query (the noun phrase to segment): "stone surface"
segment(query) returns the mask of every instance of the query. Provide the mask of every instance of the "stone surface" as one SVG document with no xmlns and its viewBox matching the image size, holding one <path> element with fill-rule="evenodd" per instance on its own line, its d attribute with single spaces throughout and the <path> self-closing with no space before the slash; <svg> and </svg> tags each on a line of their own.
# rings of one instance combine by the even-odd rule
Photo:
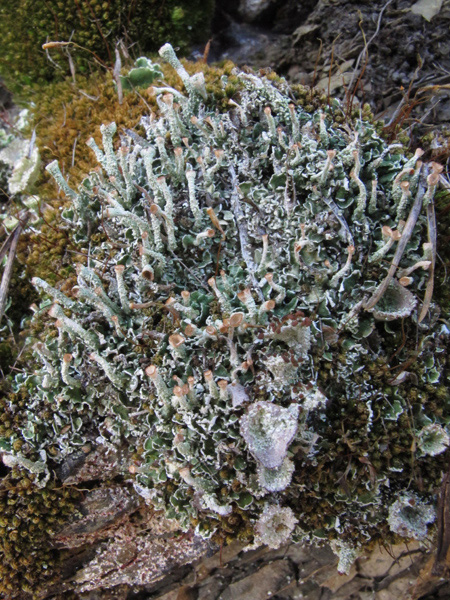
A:
<svg viewBox="0 0 450 600">
<path fill-rule="evenodd" d="M 241 0 L 239 6 L 239 13 L 244 20 L 249 21 L 253 21 L 262 15 L 269 6 L 274 3 L 274 0 Z"/>
<path fill-rule="evenodd" d="M 105 488 L 98 488 L 88 493 L 71 522 L 64 527 L 53 539 L 53 544 L 58 547 L 73 548 L 95 541 L 99 536 L 104 535 L 104 530 L 117 524 L 138 508 L 139 502 L 135 495 L 125 488 L 120 486 L 114 486 Z"/>
<path fill-rule="evenodd" d="M 192 562 L 206 552 L 208 543 L 194 536 L 182 535 L 168 539 L 160 538 L 151 539 L 144 534 L 138 535 L 132 539 L 123 532 L 122 536 L 116 534 L 116 538 L 102 545 L 98 549 L 96 557 L 76 573 L 74 580 L 79 590 L 84 591 L 101 588 L 107 588 L 125 584 L 130 586 L 143 585 L 148 585 L 163 578 L 165 574 L 185 563 Z"/>
<path fill-rule="evenodd" d="M 222 565 L 226 564 L 236 557 L 243 550 L 243 546 L 239 542 L 235 542 L 227 546 L 226 546 L 219 552 L 210 557 L 203 560 L 196 569 L 196 577 L 199 582 L 205 579 L 215 570 L 221 568 Z"/>
<path fill-rule="evenodd" d="M 359 575 L 367 577 L 378 577 L 382 574 L 387 575 L 395 575 L 404 569 L 409 567 L 414 560 L 414 553 L 420 552 L 420 543 L 417 541 L 413 541 L 407 544 L 400 544 L 397 546 L 398 550 L 398 558 L 393 557 L 386 548 L 381 547 L 376 549 L 367 557 L 358 559 L 357 563 Z"/>
<path fill-rule="evenodd" d="M 348 574 L 341 574 L 334 571 L 331 576 L 326 579 L 321 585 L 329 589 L 334 593 L 341 589 L 345 587 L 347 588 L 349 583 L 354 579 L 357 574 L 357 570 L 356 565 L 352 565 Z"/>
<path fill-rule="evenodd" d="M 174 546 L 184 544 L 183 538 L 172 533 L 161 534 L 162 529 L 160 524 L 157 528 L 161 535 L 154 540 L 151 557 L 145 549 L 143 556 L 135 554 L 141 541 L 135 537 L 131 542 L 129 537 L 126 551 L 137 556 L 128 565 L 116 564 L 105 577 L 105 583 L 113 584 L 124 570 L 129 581 L 154 569 L 147 585 L 136 587 L 134 594 L 129 584 L 100 590 L 86 591 L 79 596 L 81 600 L 179 600 L 268 600 L 272 598 L 279 600 L 395 600 L 404 598 L 410 600 L 445 600 L 450 597 L 450 582 L 445 580 L 438 581 L 430 579 L 429 574 L 433 560 L 426 549 L 415 544 L 399 544 L 386 550 L 377 548 L 366 557 L 362 557 L 355 563 L 349 576 L 339 575 L 336 570 L 337 559 L 328 547 L 318 548 L 296 544 L 274 551 L 264 547 L 246 552 L 236 543 L 210 556 L 204 556 L 191 564 L 181 567 L 179 562 L 170 567 L 157 553 L 173 556 Z M 124 547 L 120 556 L 119 563 L 127 557 Z M 189 549 L 191 560 L 195 558 L 195 550 Z M 86 575 L 86 571 L 80 571 L 77 576 Z M 101 547 L 97 554 L 97 558 L 105 548 Z M 119 530 L 119 537 L 124 535 L 124 530 Z"/>
<path fill-rule="evenodd" d="M 229 19 L 225 7 L 218 24 L 211 50 L 211 59 L 231 58 L 240 65 L 250 65 L 256 68 L 270 67 L 282 75 L 287 75 L 291 82 L 307 85 L 317 85 L 327 93 L 330 84 L 330 93 L 345 99 L 349 87 L 355 91 L 354 102 L 369 102 L 376 113 L 387 122 L 393 117 L 401 99 L 407 100 L 406 92 L 410 87 L 409 97 L 413 99 L 423 85 L 448 84 L 448 74 L 450 70 L 450 43 L 448 33 L 450 22 L 450 2 L 443 2 L 438 14 L 428 21 L 422 15 L 411 12 L 411 2 L 407 0 L 392 2 L 380 0 L 358 4 L 350 0 L 307 0 L 300 2 L 295 0 L 276 3 L 257 24 L 242 22 L 235 11 Z M 423 117 L 428 125 L 424 130 L 428 134 L 431 124 L 442 126 L 450 123 L 450 91 L 443 88 L 436 94 L 422 94 L 420 102 L 413 107 L 416 119 Z M 366 41 L 368 45 L 367 57 L 364 50 Z"/>
<path fill-rule="evenodd" d="M 121 467 L 127 460 L 125 456 L 126 450 L 121 451 L 116 448 L 107 448 L 103 446 L 93 447 L 89 443 L 84 449 L 67 457 L 58 469 L 58 475 L 65 485 L 75 485 L 83 482 L 95 480 L 104 480 L 108 478 L 112 478 L 120 472 Z"/>
<path fill-rule="evenodd" d="M 284 560 L 279 560 L 265 566 L 254 574 L 233 583 L 219 596 L 219 600 L 234 600 L 238 598 L 241 600 L 264 600 L 276 594 L 291 583 L 294 576 L 293 570 L 289 562 Z"/>
</svg>

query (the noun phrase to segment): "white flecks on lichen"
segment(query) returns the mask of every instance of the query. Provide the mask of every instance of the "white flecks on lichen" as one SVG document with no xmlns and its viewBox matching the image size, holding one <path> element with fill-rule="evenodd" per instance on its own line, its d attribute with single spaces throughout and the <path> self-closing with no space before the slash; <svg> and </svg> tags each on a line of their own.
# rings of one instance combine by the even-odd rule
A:
<svg viewBox="0 0 450 600">
<path fill-rule="evenodd" d="M 299 406 L 294 404 L 286 408 L 268 402 L 256 402 L 251 405 L 246 414 L 241 417 L 240 426 L 241 434 L 248 446 L 249 450 L 260 464 L 268 468 L 277 468 L 281 466 L 286 455 L 288 447 L 297 432 Z"/>
<path fill-rule="evenodd" d="M 338 562 L 337 569 L 339 573 L 348 575 L 353 564 L 360 554 L 360 550 L 354 545 L 343 540 L 340 539 L 331 541 L 331 548 L 338 558 Z"/>
</svg>

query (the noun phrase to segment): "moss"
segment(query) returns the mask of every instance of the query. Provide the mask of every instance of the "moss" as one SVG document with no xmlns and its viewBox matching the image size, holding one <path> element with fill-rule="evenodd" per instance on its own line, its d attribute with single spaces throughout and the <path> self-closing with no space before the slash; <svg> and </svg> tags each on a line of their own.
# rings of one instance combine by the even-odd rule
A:
<svg viewBox="0 0 450 600">
<path fill-rule="evenodd" d="M 13 89 L 25 92 L 24 88 L 45 84 L 52 80 L 60 80 L 70 74 L 69 53 L 76 73 L 88 73 L 98 69 L 101 63 L 112 66 L 115 59 L 115 43 L 121 39 L 137 53 L 155 52 L 168 39 L 184 53 L 190 46 L 207 40 L 214 6 L 213 0 L 169 0 L 165 2 L 154 0 L 136 0 L 132 2 L 121 0 L 76 0 L 39 2 L 35 0 L 20 0 L 11 3 L 3 3 L 0 7 L 0 38 L 2 42 L 2 55 L 0 61 L 0 73 Z M 47 41 L 70 41 L 76 45 L 48 49 L 49 59 L 41 46 Z"/>
<path fill-rule="evenodd" d="M 31 284 L 29 279 L 23 276 L 23 268 L 17 261 L 14 265 L 9 289 L 10 305 L 7 310 L 7 326 L 3 320 L 4 328 L 0 340 L 0 366 L 4 374 L 8 373 L 10 368 L 15 362 L 19 354 L 24 347 L 25 337 L 21 329 L 21 324 L 23 317 L 32 315 L 29 309 L 30 304 L 38 299 L 38 294 Z"/>
<path fill-rule="evenodd" d="M 408 489 L 417 493 L 433 495 L 442 483 L 442 474 L 447 468 L 448 454 L 418 457 L 415 453 L 417 424 L 423 413 L 432 414 L 446 422 L 450 417 L 449 393 L 445 385 L 438 386 L 426 384 L 426 370 L 424 357 L 416 358 L 409 368 L 413 368 L 418 382 L 406 389 L 389 385 L 400 364 L 416 356 L 416 341 L 414 324 L 401 323 L 396 326 L 391 322 L 392 335 L 384 340 L 383 357 L 362 359 L 366 368 L 354 377 L 363 386 L 365 380 L 370 380 L 392 396 L 392 402 L 400 397 L 406 409 L 395 422 L 382 419 L 380 409 L 374 415 L 370 414 L 366 403 L 352 403 L 344 394 L 335 396 L 327 410 L 323 428 L 318 420 L 314 425 L 315 431 L 321 435 L 325 452 L 318 460 L 305 465 L 295 473 L 289 498 L 298 513 L 302 514 L 302 530 L 314 533 L 315 529 L 322 529 L 324 520 L 332 522 L 339 514 L 341 520 L 345 514 L 347 523 L 355 522 L 347 532 L 350 542 L 366 545 L 366 536 L 369 530 L 372 542 L 397 543 L 400 538 L 390 531 L 388 524 L 377 522 L 376 526 L 363 532 L 359 520 L 351 516 L 360 512 L 361 500 L 375 493 L 377 487 L 376 480 L 379 473 L 389 473 L 391 494 L 394 489 Z M 440 366 L 442 383 L 450 379 L 450 359 L 445 353 Z M 327 377 L 322 369 L 318 374 L 318 380 L 326 388 Z M 329 540 L 336 538 L 336 532 L 330 529 L 326 534 Z M 403 353 L 395 354 L 401 343 L 405 344 Z M 341 354 L 338 358 L 344 363 L 347 355 Z M 366 432 L 369 419 L 372 423 L 370 432 Z M 342 502 L 336 502 L 337 494 L 342 496 Z M 373 511 L 375 515 L 379 509 L 374 504 Z M 402 470 L 395 469 L 395 465 L 402 465 Z M 336 485 L 341 492 L 336 494 Z"/>
<path fill-rule="evenodd" d="M 9 599 L 38 597 L 58 578 L 58 568 L 61 561 L 61 552 L 50 547 L 49 540 L 57 527 L 59 520 L 68 518 L 73 512 L 82 494 L 76 489 L 60 488 L 55 480 L 50 481 L 45 488 L 40 488 L 35 485 L 33 476 L 19 469 L 15 468 L 0 480 L 0 597 Z"/>
</svg>

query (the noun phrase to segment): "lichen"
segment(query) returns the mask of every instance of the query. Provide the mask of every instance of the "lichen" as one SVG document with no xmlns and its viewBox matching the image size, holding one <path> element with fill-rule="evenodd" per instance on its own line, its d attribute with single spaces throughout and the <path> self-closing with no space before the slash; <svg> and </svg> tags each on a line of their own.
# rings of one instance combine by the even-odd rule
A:
<svg viewBox="0 0 450 600">
<path fill-rule="evenodd" d="M 425 455 L 435 456 L 445 451 L 448 447 L 450 442 L 450 438 L 446 430 L 441 425 L 433 423 L 424 427 L 418 434 L 418 443 L 419 447 Z"/>
<path fill-rule="evenodd" d="M 36 144 L 39 148 L 44 164 L 57 159 L 63 173 L 75 186 L 81 183 L 92 164 L 91 152 L 86 152 L 86 141 L 93 136 L 97 143 L 101 143 L 100 125 L 107 120 L 114 120 L 119 131 L 132 131 L 140 136 L 145 132 L 139 124 L 142 115 L 149 110 L 159 111 L 152 87 L 130 91 L 124 94 L 123 101 L 120 105 L 112 76 L 108 73 L 94 73 L 89 76 L 78 76 L 76 84 L 72 81 L 52 82 L 40 90 L 35 106 L 32 110 L 32 120 L 36 130 Z M 27 230 L 20 239 L 17 256 L 29 279 L 34 276 L 45 278 L 51 283 L 68 287 L 69 276 L 74 274 L 73 263 L 86 261 L 83 252 L 72 237 L 72 231 L 61 227 L 60 207 L 66 202 L 64 196 L 59 193 L 51 177 L 44 172 L 37 183 L 41 200 L 40 215 L 42 219 L 39 229 Z M 210 101 L 225 107 L 229 98 L 228 94 L 239 88 L 238 78 L 232 74 L 233 63 L 228 62 L 219 68 L 200 63 L 190 63 L 185 66 L 190 73 L 200 72 L 204 74 Z M 172 70 L 165 65 L 161 65 L 164 77 L 160 84 L 177 88 L 180 84 Z M 227 78 L 227 89 L 232 84 L 232 90 L 223 89 L 220 78 Z M 97 240 L 98 234 L 93 234 L 93 241 Z"/>
<path fill-rule="evenodd" d="M 339 126 L 338 105 L 309 113 L 283 79 L 235 71 L 241 88 L 224 111 L 228 75 L 215 82 L 225 95 L 213 99 L 201 71 L 188 72 L 168 44 L 160 52 L 180 76 L 186 92 L 154 85 L 159 112 L 143 115 L 141 136 L 123 130 L 117 145 L 117 124 L 108 123 L 101 127 L 102 144 L 92 138 L 87 144 L 99 165 L 76 187 L 65 179 L 56 161 L 46 167 L 69 199 L 61 216 L 88 260 L 76 266 L 76 279 L 62 287 L 38 277 L 33 281 L 44 297 L 39 310 L 45 329 L 34 349 L 39 366 L 15 376 L 15 388 L 30 390 L 30 399 L 15 429 L 3 435 L 13 457 L 46 464 L 41 476 L 87 442 L 137 452 L 139 459 L 119 466 L 145 500 L 204 537 L 266 540 L 262 527 L 273 513 L 286 516 L 282 539 L 333 538 L 342 549 L 388 532 L 388 506 L 424 473 L 417 495 L 430 503 L 444 461 L 421 452 L 415 440 L 431 420 L 439 426 L 449 415 L 439 387 L 446 376 L 448 332 L 437 318 L 438 306 L 423 302 L 434 252 L 429 237 L 438 165 L 418 163 L 420 152 L 409 158 L 379 138 L 372 123 L 360 120 Z M 15 439 L 26 441 L 28 452 L 13 449 Z"/>
<path fill-rule="evenodd" d="M 263 511 L 255 526 L 257 544 L 267 544 L 271 549 L 276 549 L 288 542 L 295 527 L 297 521 L 291 509 L 287 507 L 282 508 L 275 505 L 266 505 Z"/>
<path fill-rule="evenodd" d="M 389 507 L 388 523 L 392 531 L 404 537 L 420 540 L 424 539 L 427 534 L 427 525 L 433 522 L 437 516 L 434 507 L 423 502 L 416 494 L 410 493 L 404 494 Z"/>
</svg>

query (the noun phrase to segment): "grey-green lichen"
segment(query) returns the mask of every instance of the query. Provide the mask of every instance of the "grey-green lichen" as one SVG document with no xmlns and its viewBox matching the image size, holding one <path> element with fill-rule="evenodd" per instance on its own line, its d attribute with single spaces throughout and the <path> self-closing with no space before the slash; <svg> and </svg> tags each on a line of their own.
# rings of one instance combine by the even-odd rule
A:
<svg viewBox="0 0 450 600">
<path fill-rule="evenodd" d="M 59 462 L 89 441 L 109 447 L 129 446 L 135 450 L 135 461 L 121 467 L 145 499 L 203 537 L 236 535 L 277 546 L 291 539 L 330 537 L 341 549 L 371 538 L 394 522 L 392 501 L 411 484 L 411 463 L 393 456 L 394 444 L 405 438 L 414 468 L 444 451 L 448 440 L 445 411 L 430 411 L 412 366 L 414 360 L 432 398 L 443 376 L 449 325 L 429 298 L 435 259 L 433 196 L 439 177 L 439 164 L 421 164 L 419 151 L 410 159 L 380 139 L 370 121 L 338 126 L 332 108 L 310 113 L 303 109 L 286 83 L 249 73 L 238 72 L 243 88 L 226 114 L 208 104 L 202 73 L 190 77 L 168 44 L 159 53 L 178 71 L 187 93 L 155 86 L 160 113 L 142 117 L 146 137 L 123 135 L 115 151 L 116 124 L 102 126 L 103 150 L 92 139 L 88 143 L 99 164 L 76 191 L 65 181 L 56 162 L 46 167 L 72 203 L 62 214 L 79 244 L 87 250 L 88 264 L 78 266 L 77 285 L 69 296 L 36 277 L 33 284 L 46 295 L 40 313 L 47 313 L 48 332 L 34 348 L 40 367 L 16 376 L 15 387 L 29 389 L 30 397 L 23 425 L 2 441 L 11 459 L 44 478 L 54 462 Z M 14 440 L 23 438 L 34 451 L 33 459 L 15 451 Z M 410 411 L 414 396 L 424 398 L 423 409 Z M 390 375 L 387 365 L 394 356 L 402 362 Z M 425 502 L 431 500 L 431 483 L 421 491 Z M 415 334 L 395 346 L 400 331 Z M 404 428 L 398 436 L 388 433 L 398 422 Z M 418 526 L 431 521 L 428 512 Z"/>
</svg>

